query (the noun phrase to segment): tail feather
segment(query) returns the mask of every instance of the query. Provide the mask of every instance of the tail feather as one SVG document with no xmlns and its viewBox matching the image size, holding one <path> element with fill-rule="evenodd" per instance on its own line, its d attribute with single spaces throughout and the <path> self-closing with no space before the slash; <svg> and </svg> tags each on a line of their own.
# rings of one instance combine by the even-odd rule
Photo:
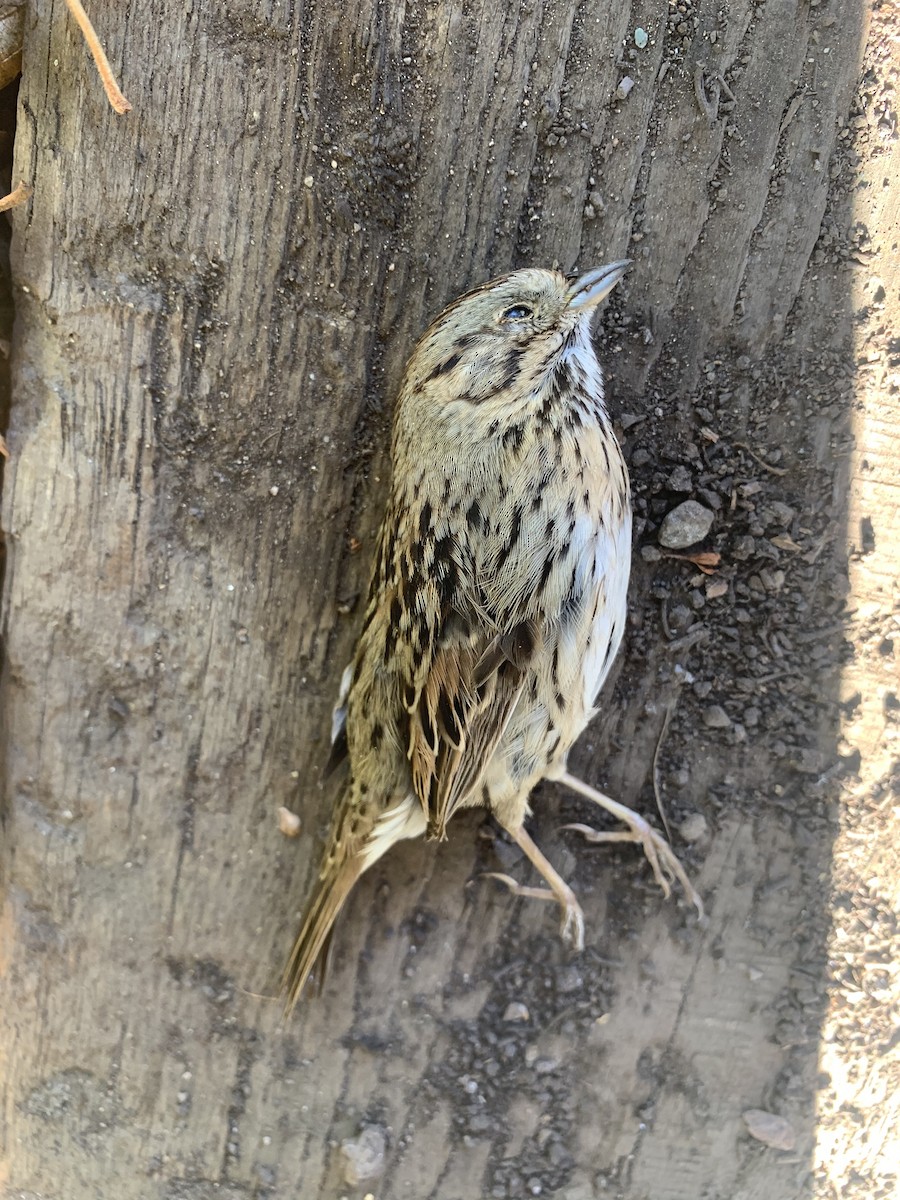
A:
<svg viewBox="0 0 900 1200">
<path fill-rule="evenodd" d="M 311 972 L 317 970 L 320 986 L 324 978 L 333 925 L 350 892 L 360 876 L 399 840 L 423 835 L 426 825 L 425 814 L 417 798 L 411 793 L 380 814 L 364 840 L 350 840 L 333 833 L 330 845 L 333 857 L 322 872 L 306 905 L 297 938 L 282 978 L 282 992 L 285 1004 L 285 1016 L 289 1015 L 297 1003 Z M 334 828 L 340 832 L 341 822 L 339 817 Z"/>
<path fill-rule="evenodd" d="M 297 1003 L 310 974 L 314 969 L 318 973 L 320 986 L 323 981 L 333 925 L 351 890 L 365 868 L 365 862 L 357 855 L 352 855 L 333 865 L 318 881 L 305 909 L 299 932 L 282 979 L 282 989 L 286 1017 L 290 1014 Z"/>
</svg>

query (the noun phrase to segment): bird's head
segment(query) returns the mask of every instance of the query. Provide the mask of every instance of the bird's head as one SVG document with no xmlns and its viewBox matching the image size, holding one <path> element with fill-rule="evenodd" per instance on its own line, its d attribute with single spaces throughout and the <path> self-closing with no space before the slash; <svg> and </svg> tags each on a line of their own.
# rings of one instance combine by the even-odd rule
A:
<svg viewBox="0 0 900 1200">
<path fill-rule="evenodd" d="M 629 264 L 626 259 L 587 272 L 572 281 L 557 271 L 533 268 L 519 270 L 487 282 L 460 297 L 440 314 L 418 343 L 406 370 L 405 391 L 446 390 L 447 397 L 477 402 L 511 388 L 553 366 L 558 355 L 576 339 L 590 344 L 590 325 L 594 311 L 621 278 Z"/>
</svg>

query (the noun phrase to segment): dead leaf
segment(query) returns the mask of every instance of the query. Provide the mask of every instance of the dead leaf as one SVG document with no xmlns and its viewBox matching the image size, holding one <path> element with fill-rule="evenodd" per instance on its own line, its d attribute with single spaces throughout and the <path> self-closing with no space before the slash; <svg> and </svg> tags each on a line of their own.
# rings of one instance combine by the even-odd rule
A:
<svg viewBox="0 0 900 1200">
<path fill-rule="evenodd" d="M 751 1136 L 767 1145 L 780 1150 L 794 1150 L 796 1143 L 796 1134 L 794 1128 L 786 1118 L 758 1109 L 748 1109 L 741 1114 Z"/>
<path fill-rule="evenodd" d="M 677 559 L 690 562 L 695 565 L 706 575 L 713 574 L 721 561 L 721 557 L 717 552 L 707 551 L 699 551 L 701 552 L 683 554 L 674 552 L 664 552 L 662 557 Z"/>
<path fill-rule="evenodd" d="M 803 548 L 798 544 L 786 533 L 775 536 L 770 539 L 771 543 L 778 548 L 784 550 L 792 552 L 798 552 Z"/>
<path fill-rule="evenodd" d="M 689 554 L 684 556 L 687 560 L 702 568 L 706 567 L 713 568 L 717 567 L 720 563 L 722 557 L 716 552 L 709 551 L 707 552 L 698 552 L 694 554 Z"/>
</svg>

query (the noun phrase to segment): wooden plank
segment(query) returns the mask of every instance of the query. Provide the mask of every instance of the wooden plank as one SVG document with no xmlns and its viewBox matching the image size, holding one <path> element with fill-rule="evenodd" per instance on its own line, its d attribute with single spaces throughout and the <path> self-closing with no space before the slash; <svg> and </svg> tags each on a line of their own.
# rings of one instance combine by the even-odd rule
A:
<svg viewBox="0 0 900 1200">
<path fill-rule="evenodd" d="M 840 638 L 840 574 L 845 512 L 832 445 L 848 428 L 852 300 L 838 255 L 810 265 L 824 222 L 846 239 L 853 219 L 841 125 L 851 113 L 866 33 L 862 4 L 556 3 L 218 4 L 129 3 L 91 14 L 134 112 L 114 117 L 63 3 L 35 0 L 28 9 L 15 168 L 35 194 L 12 218 L 16 332 L 3 527 L 7 534 L 2 701 L 5 770 L 1 1030 L 3 1194 L 59 1200 L 190 1200 L 371 1195 L 393 1198 L 801 1196 L 811 1187 L 819 1027 L 825 1015 L 830 853 L 836 827 Z M 588 918 L 588 950 L 571 962 L 556 939 L 556 912 L 514 899 L 478 874 L 498 865 L 477 813 L 457 818 L 449 845 L 402 845 L 361 882 L 338 929 L 334 969 L 324 993 L 283 1026 L 275 991 L 335 792 L 319 783 L 333 698 L 353 644 L 383 494 L 390 408 L 405 358 L 430 316 L 468 285 L 520 263 L 586 267 L 627 254 L 636 262 L 600 333 L 634 478 L 639 526 L 628 645 L 597 720 L 572 759 L 578 772 L 653 815 L 652 761 L 668 707 L 676 705 L 660 760 L 665 809 L 711 912 L 701 929 L 679 900 L 666 905 L 636 852 L 587 848 L 555 827 L 590 811 L 548 787 L 535 797 L 536 836 L 579 893 Z M 694 567 L 653 557 L 657 521 L 684 495 L 669 479 L 677 466 L 720 500 L 715 535 L 729 596 L 710 602 Z M 340 1145 L 370 1126 L 386 1140 L 380 1177 L 352 1187 Z M 776 1108 L 797 1128 L 797 1151 L 779 1154 L 749 1139 L 740 1112 Z M 798 512 L 786 525 L 810 562 L 771 546 L 773 503 Z M 279 804 L 300 812 L 303 837 L 288 842 L 275 824 Z M 826 421 L 821 461 L 810 460 L 811 395 Z M 677 830 L 699 814 L 707 831 L 689 848 Z M 727 712 L 727 729 L 704 723 L 712 702 Z M 780 590 L 763 582 L 764 569 L 786 573 Z"/>
</svg>

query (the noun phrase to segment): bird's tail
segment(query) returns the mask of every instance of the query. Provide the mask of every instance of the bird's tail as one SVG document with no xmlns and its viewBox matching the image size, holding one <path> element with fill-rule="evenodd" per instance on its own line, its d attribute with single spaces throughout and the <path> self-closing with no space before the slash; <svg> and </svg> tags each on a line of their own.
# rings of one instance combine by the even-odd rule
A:
<svg viewBox="0 0 900 1200">
<path fill-rule="evenodd" d="M 297 1003 L 311 972 L 316 969 L 321 986 L 324 976 L 333 925 L 346 899 L 365 867 L 365 861 L 358 855 L 349 855 L 329 865 L 321 875 L 306 906 L 297 938 L 282 978 L 282 991 L 285 1007 L 285 1015 L 289 1015 Z"/>
</svg>

